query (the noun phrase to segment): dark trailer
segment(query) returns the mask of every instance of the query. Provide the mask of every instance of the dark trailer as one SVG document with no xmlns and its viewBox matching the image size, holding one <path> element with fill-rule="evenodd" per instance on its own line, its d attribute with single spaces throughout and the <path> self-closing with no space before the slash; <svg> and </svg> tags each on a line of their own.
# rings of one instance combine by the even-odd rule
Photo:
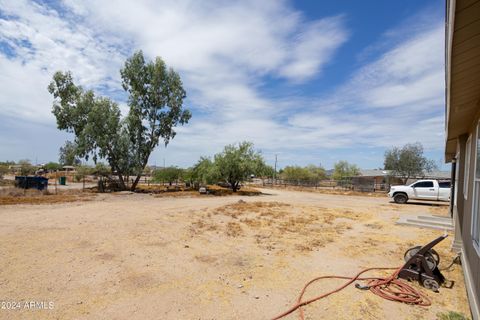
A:
<svg viewBox="0 0 480 320">
<path fill-rule="evenodd" d="M 15 186 L 19 188 L 25 189 L 29 189 L 46 190 L 48 187 L 48 178 L 43 177 L 39 176 L 15 176 Z"/>
</svg>

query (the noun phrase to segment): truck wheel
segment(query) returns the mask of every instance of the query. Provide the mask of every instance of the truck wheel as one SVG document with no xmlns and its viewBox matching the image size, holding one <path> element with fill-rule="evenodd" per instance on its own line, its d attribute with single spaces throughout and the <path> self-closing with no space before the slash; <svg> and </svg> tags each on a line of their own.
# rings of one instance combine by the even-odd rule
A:
<svg viewBox="0 0 480 320">
<path fill-rule="evenodd" d="M 401 194 L 396 194 L 394 197 L 394 199 L 395 203 L 400 204 L 405 204 L 407 202 L 408 198 L 408 197 L 404 194 L 399 193 Z"/>
</svg>

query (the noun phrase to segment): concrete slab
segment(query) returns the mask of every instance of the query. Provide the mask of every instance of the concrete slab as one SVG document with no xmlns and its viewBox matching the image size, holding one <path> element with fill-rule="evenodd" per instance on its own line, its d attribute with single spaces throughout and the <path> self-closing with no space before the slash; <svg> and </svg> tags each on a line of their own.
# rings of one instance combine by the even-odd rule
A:
<svg viewBox="0 0 480 320">
<path fill-rule="evenodd" d="M 407 216 L 401 216 L 395 224 L 412 226 L 421 228 L 425 228 L 441 230 L 453 231 L 453 223 L 451 219 L 436 219 L 436 217 L 424 215 L 415 217 Z"/>
</svg>

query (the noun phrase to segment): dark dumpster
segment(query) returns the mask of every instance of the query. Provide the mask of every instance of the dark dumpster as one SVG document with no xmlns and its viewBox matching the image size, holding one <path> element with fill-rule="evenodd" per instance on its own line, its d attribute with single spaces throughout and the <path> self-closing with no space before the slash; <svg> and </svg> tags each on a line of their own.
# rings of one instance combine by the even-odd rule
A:
<svg viewBox="0 0 480 320">
<path fill-rule="evenodd" d="M 59 179 L 59 184 L 62 185 L 66 185 L 66 176 L 60 176 Z"/>
<path fill-rule="evenodd" d="M 32 189 L 43 190 L 47 189 L 48 185 L 48 179 L 44 177 L 40 176 L 15 176 L 15 186 L 19 188 L 28 189 Z"/>
</svg>

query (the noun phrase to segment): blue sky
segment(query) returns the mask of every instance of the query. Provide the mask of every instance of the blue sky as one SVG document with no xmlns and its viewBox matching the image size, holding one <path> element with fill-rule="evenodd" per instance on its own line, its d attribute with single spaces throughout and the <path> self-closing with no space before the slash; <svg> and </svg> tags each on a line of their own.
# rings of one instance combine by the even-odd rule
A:
<svg viewBox="0 0 480 320">
<path fill-rule="evenodd" d="M 444 132 L 444 6 L 444 1 L 238 1 L 121 1 L 112 5 L 111 1 L 77 0 L 49 1 L 0 1 L 0 161 L 27 159 L 40 163 L 58 160 L 58 148 L 71 136 L 58 130 L 51 112 L 52 100 L 46 88 L 56 70 L 71 70 L 77 82 L 117 101 L 125 113 L 127 109 L 126 97 L 121 88 L 119 70 L 128 56 L 140 48 L 149 59 L 159 55 L 181 75 L 188 96 L 185 106 L 194 113 L 189 125 L 178 128 L 176 137 L 166 148 L 159 146 L 151 156 L 150 163 L 189 166 L 201 156 L 210 156 L 222 150 L 224 145 L 246 140 L 251 141 L 262 151 L 267 162 L 272 163 L 277 153 L 280 167 L 291 164 L 320 164 L 330 169 L 337 160 L 347 160 L 365 168 L 382 168 L 384 149 L 417 141 L 422 143 L 428 156 L 440 164 L 443 158 Z"/>
</svg>

